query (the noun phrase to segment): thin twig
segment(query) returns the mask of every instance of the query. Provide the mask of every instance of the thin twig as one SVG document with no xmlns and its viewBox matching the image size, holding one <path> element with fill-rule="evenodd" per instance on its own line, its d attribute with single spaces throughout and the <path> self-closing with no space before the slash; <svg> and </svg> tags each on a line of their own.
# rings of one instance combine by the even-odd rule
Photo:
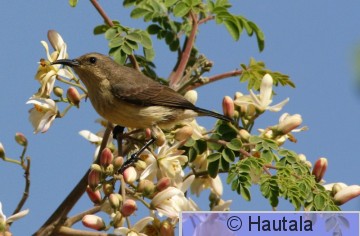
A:
<svg viewBox="0 0 360 236">
<path fill-rule="evenodd" d="M 216 17 L 212 15 L 210 16 L 209 16 L 198 21 L 199 26 L 200 25 L 207 22 L 207 21 L 212 20 Z"/>
<path fill-rule="evenodd" d="M 215 82 L 219 80 L 227 78 L 241 75 L 243 72 L 243 70 L 240 70 L 236 69 L 236 70 L 231 71 L 216 75 L 210 77 L 205 81 L 202 83 L 196 83 L 191 86 L 190 86 L 186 89 L 189 90 L 195 89 L 204 85 L 207 84 Z"/>
<path fill-rule="evenodd" d="M 27 163 L 24 174 L 25 182 L 25 187 L 22 198 L 21 199 L 13 213 L 13 215 L 19 212 L 21 212 L 20 211 L 24 205 L 29 195 L 30 185 L 30 166 L 31 160 L 28 156 L 26 159 Z M 9 226 L 13 223 L 12 222 L 8 224 L 10 225 Z"/>
<path fill-rule="evenodd" d="M 68 218 L 63 225 L 66 227 L 70 227 L 74 224 L 81 220 L 85 215 L 92 214 L 99 212 L 101 210 L 101 206 L 94 206 L 94 207 L 86 211 L 82 212 L 78 214 Z"/>
</svg>

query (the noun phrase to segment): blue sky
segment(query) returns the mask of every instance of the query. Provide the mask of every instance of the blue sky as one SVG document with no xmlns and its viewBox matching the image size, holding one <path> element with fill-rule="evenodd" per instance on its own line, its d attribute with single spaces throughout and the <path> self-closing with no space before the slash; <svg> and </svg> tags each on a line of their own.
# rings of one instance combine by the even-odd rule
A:
<svg viewBox="0 0 360 236">
<path fill-rule="evenodd" d="M 360 2 L 353 0 L 344 2 L 314 1 L 248 1 L 233 1 L 232 13 L 240 14 L 255 22 L 265 32 L 266 44 L 263 54 L 258 52 L 255 38 L 242 35 L 239 42 L 234 42 L 223 27 L 211 23 L 201 26 L 197 46 L 215 65 L 211 75 L 239 68 L 240 63 L 248 64 L 250 57 L 264 61 L 269 68 L 289 75 L 296 85 L 296 89 L 287 88 L 275 89 L 278 95 L 273 102 L 278 102 L 288 97 L 290 101 L 282 111 L 301 114 L 309 130 L 296 135 L 299 143 L 285 145 L 299 153 L 303 153 L 313 162 L 320 157 L 328 157 L 329 165 L 325 178 L 329 182 L 344 182 L 350 184 L 360 184 L 359 166 L 360 158 L 358 150 L 360 127 L 360 97 L 354 70 L 356 48 L 360 45 L 359 13 Z M 107 53 L 107 42 L 103 36 L 93 36 L 92 31 L 95 26 L 102 23 L 102 19 L 88 1 L 81 1 L 75 9 L 68 6 L 68 1 L 7 1 L 0 10 L 1 33 L 0 42 L 0 67 L 2 72 L 0 76 L 0 142 L 5 146 L 6 154 L 14 158 L 20 155 L 21 149 L 13 140 L 14 132 L 22 132 L 28 137 L 29 143 L 28 154 L 32 159 L 30 196 L 25 207 L 30 209 L 30 215 L 13 225 L 13 235 L 27 235 L 38 228 L 65 197 L 89 166 L 95 148 L 78 135 L 78 131 L 85 129 L 97 131 L 100 127 L 94 122 L 98 117 L 89 103 L 82 103 L 80 110 L 72 109 L 65 118 L 56 120 L 47 133 L 34 135 L 32 126 L 28 120 L 28 110 L 32 107 L 24 104 L 30 96 L 37 91 L 39 84 L 34 78 L 39 59 L 46 56 L 39 40 L 45 40 L 48 29 L 56 29 L 67 43 L 70 57 L 75 57 L 93 51 Z M 24 185 L 22 169 L 8 163 L 0 162 L 0 176 L 3 185 L 0 197 L 5 214 L 10 215 L 21 197 Z M 198 106 L 221 111 L 221 100 L 224 95 L 232 96 L 237 90 L 246 93 L 246 85 L 239 83 L 238 78 L 231 78 L 197 90 L 199 94 Z M 254 199 L 250 203 L 244 202 L 242 198 L 226 190 L 223 199 L 233 199 L 233 210 L 271 210 L 268 202 L 260 197 L 256 186 L 252 191 Z M 110 17 L 132 27 L 145 27 L 140 20 L 132 21 L 129 16 L 129 10 L 123 10 L 121 1 L 108 0 L 100 2 Z M 155 43 L 157 72 L 164 77 L 168 75 L 176 58 L 175 54 L 167 52 L 163 42 Z M 258 128 L 276 124 L 281 113 L 267 113 L 255 124 Z M 360 198 L 343 206 L 343 210 L 360 210 Z M 91 205 L 85 197 L 73 212 L 84 210 Z M 203 118 L 199 121 L 207 127 L 211 127 L 215 121 L 210 118 Z M 281 203 L 278 209 L 285 210 L 293 209 L 286 203 Z M 202 209 L 207 210 L 207 204 L 203 204 Z"/>
</svg>

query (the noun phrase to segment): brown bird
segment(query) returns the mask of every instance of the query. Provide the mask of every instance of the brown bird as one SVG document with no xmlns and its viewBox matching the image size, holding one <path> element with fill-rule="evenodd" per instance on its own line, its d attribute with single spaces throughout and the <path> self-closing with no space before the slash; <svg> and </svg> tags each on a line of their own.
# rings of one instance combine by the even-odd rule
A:
<svg viewBox="0 0 360 236">
<path fill-rule="evenodd" d="M 136 70 L 132 68 L 120 65 L 109 57 L 98 53 L 89 53 L 72 60 L 68 59 L 57 60 L 51 64 L 60 64 L 70 66 L 74 70 L 86 87 L 88 91 L 88 96 L 93 106 L 99 115 L 111 122 L 125 127 L 138 128 L 151 128 L 153 132 L 158 127 L 167 129 L 186 119 L 198 116 L 211 116 L 231 123 L 232 119 L 223 115 L 204 109 L 195 106 L 181 95 L 170 88 L 155 81 Z"/>
</svg>

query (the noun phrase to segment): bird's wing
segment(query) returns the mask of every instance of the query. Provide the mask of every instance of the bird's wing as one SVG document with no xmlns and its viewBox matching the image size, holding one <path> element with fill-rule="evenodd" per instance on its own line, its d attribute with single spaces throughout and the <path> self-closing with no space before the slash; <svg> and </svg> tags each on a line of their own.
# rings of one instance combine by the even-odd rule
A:
<svg viewBox="0 0 360 236">
<path fill-rule="evenodd" d="M 111 85 L 113 94 L 119 99 L 134 104 L 144 106 L 161 106 L 174 107 L 178 108 L 195 110 L 196 108 L 192 103 L 187 100 L 181 95 L 168 87 L 157 82 L 151 79 L 140 73 L 138 73 L 137 77 L 131 80 L 130 84 L 124 86 L 124 84 L 118 81 Z"/>
</svg>

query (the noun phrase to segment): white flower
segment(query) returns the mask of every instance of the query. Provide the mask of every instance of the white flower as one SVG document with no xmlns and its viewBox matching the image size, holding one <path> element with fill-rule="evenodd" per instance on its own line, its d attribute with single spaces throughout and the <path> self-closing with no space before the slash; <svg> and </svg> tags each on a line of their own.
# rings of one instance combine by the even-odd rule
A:
<svg viewBox="0 0 360 236">
<path fill-rule="evenodd" d="M 183 211 L 198 211 L 199 209 L 197 205 L 192 200 L 185 197 L 184 193 L 189 187 L 193 181 L 195 177 L 192 175 L 185 180 L 180 187 L 180 189 L 175 187 L 169 187 L 155 195 L 151 202 L 151 206 L 157 210 L 160 216 L 164 215 L 176 221 L 179 216 L 179 213 Z"/>
<path fill-rule="evenodd" d="M 53 89 L 55 81 L 57 75 L 68 78 L 73 78 L 72 74 L 69 70 L 61 68 L 62 66 L 57 64 L 53 65 L 49 63 L 58 60 L 67 58 L 67 46 L 60 35 L 55 30 L 50 30 L 48 33 L 48 38 L 52 46 L 55 51 L 50 55 L 48 45 L 45 41 L 41 41 L 41 43 L 44 47 L 46 52 L 48 61 L 42 60 L 40 61 L 40 65 L 36 74 L 34 78 L 40 82 L 41 86 L 38 93 L 33 96 L 37 97 L 45 97 L 45 98 L 49 97 L 51 92 Z"/>
<path fill-rule="evenodd" d="M 223 186 L 220 178 L 218 174 L 215 178 L 208 177 L 196 178 L 191 186 L 191 191 L 194 195 L 194 193 L 199 197 L 201 192 L 206 189 L 210 188 L 211 192 L 215 193 L 219 198 L 222 195 L 223 191 Z"/>
<path fill-rule="evenodd" d="M 281 134 L 286 134 L 290 132 L 298 132 L 302 130 L 303 129 L 294 129 L 301 125 L 302 121 L 302 118 L 300 114 L 297 114 L 291 115 L 287 113 L 284 113 L 279 119 L 279 123 L 276 127 L 276 129 L 277 131 L 283 133 Z"/>
<path fill-rule="evenodd" d="M 236 105 L 240 106 L 242 105 L 246 105 L 253 104 L 258 110 L 262 112 L 266 110 L 273 111 L 271 112 L 276 112 L 280 111 L 285 104 L 289 101 L 289 98 L 286 99 L 279 103 L 275 105 L 271 106 L 270 105 L 272 102 L 272 92 L 273 80 L 270 74 L 265 74 L 262 80 L 260 87 L 260 93 L 261 94 L 257 95 L 251 90 L 250 91 L 250 96 L 241 96 L 239 97 L 234 101 Z"/>
<path fill-rule="evenodd" d="M 185 151 L 177 149 L 180 143 L 178 143 L 170 147 L 166 144 L 159 148 L 159 152 L 156 158 L 150 153 L 145 151 L 141 156 L 148 154 L 148 158 L 145 160 L 148 164 L 147 168 L 141 173 L 140 179 L 148 179 L 153 181 L 156 176 L 158 180 L 164 177 L 168 177 L 173 180 L 175 184 L 181 182 L 182 182 L 182 178 L 184 174 L 182 167 L 186 163 L 188 159 L 186 155 L 180 155 Z"/>
<path fill-rule="evenodd" d="M 0 201 L 0 232 L 4 232 L 6 229 L 6 225 L 19 219 L 23 217 L 28 214 L 29 210 L 29 209 L 24 210 L 13 215 L 7 218 L 4 214 L 2 210 L 2 204 Z"/>
<path fill-rule="evenodd" d="M 51 99 L 37 98 L 32 98 L 25 104 L 34 104 L 34 108 L 31 108 L 29 111 L 30 114 L 29 119 L 32 124 L 34 128 L 34 133 L 42 132 L 46 132 L 49 128 L 56 117 L 58 113 L 58 109 L 55 102 Z"/>
<path fill-rule="evenodd" d="M 152 217 L 144 217 L 132 226 L 130 229 L 125 227 L 120 227 L 115 229 L 114 232 L 115 235 L 128 236 L 146 236 L 146 234 L 140 233 L 146 226 L 147 225 L 155 219 Z"/>
</svg>

